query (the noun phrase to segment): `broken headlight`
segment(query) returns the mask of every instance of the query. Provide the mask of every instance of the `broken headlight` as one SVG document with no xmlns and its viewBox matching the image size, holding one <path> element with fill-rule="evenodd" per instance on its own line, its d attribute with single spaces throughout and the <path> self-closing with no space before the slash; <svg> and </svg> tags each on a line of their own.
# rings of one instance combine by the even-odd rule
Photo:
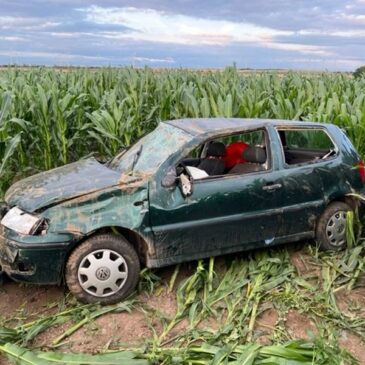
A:
<svg viewBox="0 0 365 365">
<path fill-rule="evenodd" d="M 31 235 L 40 232 L 40 230 L 44 231 L 43 230 L 42 226 L 44 226 L 45 222 L 44 218 L 34 215 L 27 213 L 16 207 L 11 208 L 2 219 L 1 222 L 2 225 L 18 233 L 26 235 Z"/>
</svg>

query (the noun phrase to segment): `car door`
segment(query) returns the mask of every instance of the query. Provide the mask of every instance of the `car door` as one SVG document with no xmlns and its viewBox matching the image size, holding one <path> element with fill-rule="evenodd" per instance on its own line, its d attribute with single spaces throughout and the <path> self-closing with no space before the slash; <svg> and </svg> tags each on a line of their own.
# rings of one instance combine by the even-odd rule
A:
<svg viewBox="0 0 365 365">
<path fill-rule="evenodd" d="M 293 239 L 298 239 L 313 236 L 316 222 L 325 205 L 324 188 L 324 184 L 328 167 L 332 163 L 335 153 L 328 159 L 320 159 L 321 152 L 317 145 L 320 140 L 317 135 L 309 141 L 304 140 L 298 143 L 297 149 L 292 149 L 290 153 L 291 159 L 290 164 L 286 162 L 285 154 L 286 156 L 285 147 L 281 149 L 282 178 L 280 181 L 282 188 L 283 197 L 282 208 L 283 213 L 279 222 L 280 226 L 279 234 L 283 237 L 293 237 Z M 326 133 L 317 129 L 293 127 L 292 129 L 286 128 L 285 133 L 289 136 L 295 132 L 299 135 L 302 131 L 306 137 L 312 133 Z M 336 149 L 330 140 L 329 146 L 325 148 L 322 154 L 328 149 L 334 148 L 334 153 Z M 318 150 L 320 157 L 312 158 Z"/>
<path fill-rule="evenodd" d="M 184 198 L 179 188 L 169 189 L 161 187 L 161 182 L 157 181 L 156 189 L 150 189 L 150 220 L 155 240 L 156 254 L 157 258 L 171 258 L 171 262 L 187 261 L 192 259 L 242 250 L 267 245 L 274 243 L 277 234 L 280 211 L 281 197 L 280 172 L 271 160 L 269 170 L 238 175 L 226 175 L 194 181 L 192 195 Z M 270 150 L 269 137 L 267 149 Z"/>
<path fill-rule="evenodd" d="M 313 233 L 315 224 L 318 217 L 323 208 L 324 201 L 321 183 L 320 174 L 318 170 L 318 166 L 313 165 L 311 166 L 304 166 L 289 168 L 284 171 L 280 180 L 283 192 L 282 213 L 279 223 L 280 227 L 278 234 L 282 237 L 293 236 L 294 240 L 307 237 Z"/>
</svg>

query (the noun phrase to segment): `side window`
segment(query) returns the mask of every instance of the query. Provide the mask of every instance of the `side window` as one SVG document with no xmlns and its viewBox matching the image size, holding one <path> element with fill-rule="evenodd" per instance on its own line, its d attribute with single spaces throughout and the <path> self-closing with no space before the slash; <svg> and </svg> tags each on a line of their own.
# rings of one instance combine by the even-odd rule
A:
<svg viewBox="0 0 365 365">
<path fill-rule="evenodd" d="M 278 131 L 282 144 L 286 164 L 291 165 L 316 162 L 316 161 L 326 159 L 336 155 L 336 148 L 328 134 L 322 129 L 278 129 Z"/>
<path fill-rule="evenodd" d="M 252 146 L 265 144 L 265 134 L 264 130 L 254 130 L 256 131 L 249 132 L 233 135 L 221 137 L 215 140 L 223 143 L 227 146 L 231 144 L 239 142 L 243 142 Z"/>
<path fill-rule="evenodd" d="M 266 130 L 260 129 L 241 133 L 231 134 L 208 140 L 190 152 L 190 154 L 183 159 L 180 164 L 182 168 L 187 169 L 194 180 L 199 180 L 215 176 L 223 176 L 237 174 L 244 174 L 268 170 L 270 166 L 270 162 L 267 144 L 268 139 Z"/>
</svg>

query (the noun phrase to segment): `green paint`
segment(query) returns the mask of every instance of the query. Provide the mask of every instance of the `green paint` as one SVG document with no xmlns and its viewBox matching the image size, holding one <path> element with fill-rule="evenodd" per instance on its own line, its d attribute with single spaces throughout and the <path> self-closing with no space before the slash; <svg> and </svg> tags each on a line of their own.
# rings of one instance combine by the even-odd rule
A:
<svg viewBox="0 0 365 365">
<path fill-rule="evenodd" d="M 21 180 L 12 186 L 6 194 L 5 201 L 11 207 L 16 205 L 27 212 L 37 214 L 49 221 L 48 231 L 44 235 L 21 236 L 6 229 L 2 232 L 1 261 L 5 271 L 16 280 L 43 283 L 56 283 L 62 280 L 65 261 L 71 251 L 79 242 L 100 229 L 113 227 L 123 232 L 131 232 L 140 239 L 132 244 L 144 246 L 144 260 L 147 267 L 158 267 L 233 252 L 262 247 L 314 237 L 315 225 L 319 216 L 330 201 L 344 198 L 349 192 L 363 193 L 363 185 L 355 168 L 359 158 L 351 143 L 339 128 L 329 124 L 265 120 L 217 119 L 188 119 L 163 123 L 154 131 L 140 140 L 125 153 L 104 165 L 93 159 L 83 160 Z M 265 132 L 268 158 L 270 162 L 268 170 L 246 174 L 217 176 L 193 182 L 193 194 L 187 198 L 183 196 L 178 186 L 166 188 L 160 184 L 170 168 L 177 165 L 192 150 L 207 140 L 235 133 L 259 129 Z M 338 149 L 336 154 L 331 158 L 298 165 L 285 164 L 278 129 L 298 128 L 321 129 L 327 132 Z M 13 251 L 13 262 L 7 257 L 6 246 Z M 24 263 L 29 270 L 21 271 L 18 263 Z M 274 190 L 266 189 L 269 184 L 280 187 Z"/>
</svg>

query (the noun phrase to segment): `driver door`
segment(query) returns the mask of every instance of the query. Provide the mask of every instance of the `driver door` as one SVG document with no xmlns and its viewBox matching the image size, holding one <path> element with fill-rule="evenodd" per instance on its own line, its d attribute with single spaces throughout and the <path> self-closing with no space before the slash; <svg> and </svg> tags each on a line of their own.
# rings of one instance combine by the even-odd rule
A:
<svg viewBox="0 0 365 365">
<path fill-rule="evenodd" d="M 281 197 L 280 173 L 270 162 L 271 170 L 235 175 L 223 175 L 194 181 L 191 196 L 184 197 L 179 187 L 171 188 L 161 188 L 161 182 L 157 182 L 158 189 L 150 190 L 150 220 L 154 236 L 157 260 L 162 264 L 180 262 L 268 245 L 274 243 L 279 225 L 279 220 Z"/>
</svg>

